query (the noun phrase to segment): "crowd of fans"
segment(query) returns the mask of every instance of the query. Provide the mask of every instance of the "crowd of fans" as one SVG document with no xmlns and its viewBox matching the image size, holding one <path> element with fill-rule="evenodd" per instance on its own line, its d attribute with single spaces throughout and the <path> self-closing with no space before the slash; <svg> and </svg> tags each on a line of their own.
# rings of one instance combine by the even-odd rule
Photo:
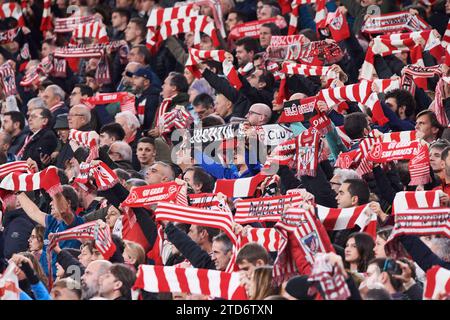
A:
<svg viewBox="0 0 450 320">
<path fill-rule="evenodd" d="M 278 197 L 297 190 L 308 205 L 344 209 L 367 205 L 368 216 L 376 217 L 376 230 L 372 234 L 357 224 L 347 228 L 333 229 L 324 224 L 326 232 L 320 236 L 331 243 L 324 256 L 334 275 L 344 276 L 348 300 L 423 300 L 428 271 L 437 265 L 450 271 L 450 239 L 442 232 L 396 235 L 397 253 L 384 247 L 397 227 L 392 203 L 401 192 L 439 191 L 437 209 L 450 208 L 450 86 L 445 50 L 437 59 L 422 43 L 420 64 L 413 56 L 413 50 L 395 50 L 373 57 L 375 79 L 402 81 L 396 89 L 373 83 L 369 93 L 375 92 L 386 121 L 378 121 L 367 102 L 349 99 L 343 104 L 316 103 L 315 112 L 331 120 L 328 130 L 320 138 L 321 150 L 313 149 L 314 173 L 302 174 L 298 166 L 282 161 L 277 146 L 316 126 L 306 119 L 282 123 L 285 109 L 310 97 L 319 97 L 324 89 L 360 84 L 367 51 L 376 47 L 374 38 L 390 32 L 367 33 L 362 30 L 369 18 L 399 11 L 421 19 L 444 42 L 450 15 L 450 0 L 355 0 L 305 1 L 241 0 L 195 1 L 194 9 L 214 24 L 215 34 L 191 26 L 191 32 L 173 32 L 151 44 L 153 33 L 162 32 L 164 20 L 156 27 L 147 26 L 156 10 L 188 5 L 170 0 L 33 0 L 25 1 L 0 1 L 4 12 L 0 24 L 0 72 L 2 91 L 0 146 L 0 165 L 23 161 L 33 174 L 56 166 L 61 186 L 60 192 L 47 192 L 46 188 L 14 189 L 5 187 L 8 181 L 2 172 L 0 185 L 2 202 L 0 230 L 0 275 L 14 262 L 21 300 L 158 299 L 198 300 L 224 298 L 195 292 L 150 292 L 137 285 L 145 264 L 227 271 L 232 263 L 250 300 L 327 299 L 326 291 L 310 279 L 315 262 L 304 258 L 290 232 L 284 254 L 291 259 L 281 259 L 281 250 L 270 250 L 262 242 L 254 241 L 238 246 L 225 231 L 210 226 L 155 218 L 156 205 L 128 208 L 123 204 L 134 188 L 175 183 L 186 200 L 184 207 L 193 206 L 191 194 L 214 194 L 233 216 L 239 199 L 219 192 L 217 180 L 239 180 L 266 175 L 247 198 Z M 393 132 L 411 133 L 419 144 L 426 147 L 426 182 L 412 185 L 411 158 L 391 160 L 386 163 L 367 162 L 371 169 L 362 173 L 354 165 L 339 166 L 339 156 L 359 149 L 365 138 L 378 138 Z M 330 80 L 326 74 L 288 73 L 281 66 L 289 58 L 275 58 L 272 37 L 286 36 L 293 20 L 296 39 L 281 47 L 284 56 L 292 44 L 303 46 L 313 43 L 337 44 L 342 54 L 333 61 L 328 53 L 313 57 L 337 76 Z M 109 230 L 115 251 L 106 257 L 94 239 L 63 239 L 47 251 L 52 235 L 90 222 L 95 222 L 98 229 Z M 58 19 L 76 16 L 97 18 L 106 35 L 57 31 Z M 328 14 L 338 12 L 348 24 L 349 36 L 336 42 L 327 28 L 319 30 L 318 13 L 322 2 Z M 235 137 L 221 139 L 212 152 L 207 150 L 208 137 L 195 149 L 189 138 L 204 129 L 223 126 L 239 127 Z M 82 181 L 85 165 L 108 167 L 116 183 L 101 188 L 91 172 Z M 414 74 L 412 91 L 402 84 L 407 67 L 416 64 L 424 68 L 434 66 L 437 73 L 424 79 Z M 242 238 L 257 228 L 278 230 L 278 223 L 261 221 L 244 224 L 233 223 L 233 233 Z M 220 61 L 203 58 L 194 63 L 193 48 L 206 51 L 225 50 L 225 58 Z M 274 265 L 294 261 L 294 272 L 277 277 Z M 267 125 L 289 135 L 272 142 L 264 135 Z M 83 49 L 81 57 L 57 55 L 70 45 Z M 105 49 L 101 56 L 87 56 L 87 49 L 96 45 Z M 94 144 L 85 144 L 73 133 L 86 133 Z M 253 25 L 255 34 L 230 35 Z M 442 290 L 431 298 L 448 300 L 450 292 Z M 8 14 L 5 6 L 15 3 L 20 14 Z M 177 125 L 168 127 L 168 114 L 178 117 Z M 1 72 L 3 65 L 15 71 L 11 76 Z M 7 94 L 12 76 L 16 92 Z M 186 17 L 166 14 L 166 20 Z M 64 75 L 59 74 L 58 62 L 64 65 Z M 234 69 L 239 85 L 230 76 Z M 125 93 L 115 101 L 114 93 Z M 299 58 L 296 63 L 307 64 Z"/>
</svg>

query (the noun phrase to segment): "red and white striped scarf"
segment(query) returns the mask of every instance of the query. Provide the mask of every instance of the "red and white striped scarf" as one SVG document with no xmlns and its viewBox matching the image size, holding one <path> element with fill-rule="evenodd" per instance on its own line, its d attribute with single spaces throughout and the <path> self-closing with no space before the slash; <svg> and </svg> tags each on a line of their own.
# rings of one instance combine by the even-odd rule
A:
<svg viewBox="0 0 450 320">
<path fill-rule="evenodd" d="M 150 14 L 149 18 L 147 22 L 147 45 L 154 46 L 157 42 L 158 28 L 163 25 L 164 22 L 188 17 L 194 17 L 199 15 L 199 11 L 194 8 L 194 3 L 189 3 L 189 4 L 177 7 L 165 8 L 161 8 L 153 9 Z"/>
<path fill-rule="evenodd" d="M 299 205 L 302 200 L 302 195 L 281 195 L 283 196 L 266 197 L 262 198 L 242 199 L 238 200 L 235 205 L 236 211 L 234 218 L 235 223 L 246 224 L 256 222 L 276 222 L 281 220 L 281 215 L 284 211 L 285 205 L 288 204 L 295 207 Z"/>
<path fill-rule="evenodd" d="M 245 244 L 254 242 L 259 244 L 265 248 L 269 252 L 276 252 L 280 250 L 283 239 L 282 234 L 275 228 L 248 228 L 246 236 L 240 235 L 239 241 L 241 249 Z"/>
<path fill-rule="evenodd" d="M 8 60 L 7 62 L 6 62 L 0 66 L 0 83 L 3 89 L 3 90 L 5 97 L 12 96 L 10 95 L 15 95 L 17 92 L 16 84 L 15 79 L 15 71 L 12 67 Z"/>
<path fill-rule="evenodd" d="M 315 261 L 312 270 L 311 274 L 308 278 L 308 282 L 316 282 L 320 283 L 325 300 L 345 300 L 351 296 L 350 291 L 346 283 L 345 277 L 337 266 L 334 266 L 329 263 L 325 254 L 316 254 Z"/>
<path fill-rule="evenodd" d="M 162 120 L 159 124 L 161 127 L 161 132 L 162 136 L 166 141 L 170 146 L 171 144 L 170 134 L 173 130 L 180 129 L 185 129 L 189 127 L 193 120 L 191 115 L 183 106 L 177 107 L 172 110 L 167 112 L 163 115 Z"/>
<path fill-rule="evenodd" d="M 238 74 L 231 61 L 228 61 L 225 57 L 226 51 L 222 50 L 200 50 L 192 48 L 189 48 L 189 55 L 188 59 L 185 64 L 187 68 L 197 79 L 201 78 L 201 74 L 196 66 L 199 64 L 209 60 L 216 61 L 222 63 L 224 73 L 230 83 L 234 88 L 238 90 L 241 88 L 242 84 L 239 78 Z"/>
<path fill-rule="evenodd" d="M 371 211 L 368 205 L 363 205 L 350 208 L 328 208 L 317 204 L 317 214 L 324 227 L 328 230 L 348 230 L 352 229 L 356 226 L 360 227 L 361 231 L 370 234 L 375 240 L 376 236 L 377 217 L 376 214 Z"/>
<path fill-rule="evenodd" d="M 99 157 L 98 149 L 99 143 L 99 134 L 95 131 L 82 131 L 71 129 L 69 133 L 69 140 L 73 140 L 82 146 L 89 149 L 89 155 L 85 162 L 89 162 Z"/>
<path fill-rule="evenodd" d="M 189 206 L 197 208 L 203 208 L 209 210 L 219 210 L 220 203 L 219 198 L 218 198 L 216 193 L 201 193 L 199 194 L 192 194 L 188 195 L 189 201 Z"/>
<path fill-rule="evenodd" d="M 300 133 L 296 138 L 296 166 L 297 176 L 307 175 L 310 176 L 316 176 L 317 168 L 320 160 L 319 156 L 321 152 L 322 142 L 320 133 L 312 127 Z"/>
<path fill-rule="evenodd" d="M 367 160 L 378 163 L 384 163 L 396 160 L 400 160 L 409 159 L 409 169 L 411 177 L 410 185 L 422 185 L 431 182 L 429 163 L 429 151 L 427 147 L 423 145 L 418 141 L 414 141 L 410 142 L 384 142 L 375 144 L 367 154 Z"/>
<path fill-rule="evenodd" d="M 244 198 L 257 196 L 256 194 L 258 187 L 267 177 L 263 175 L 259 174 L 252 177 L 247 178 L 231 179 L 217 179 L 214 192 L 216 193 L 221 192 L 230 198 Z"/>
<path fill-rule="evenodd" d="M 23 16 L 21 8 L 19 4 L 15 2 L 8 2 L 10 3 L 5 3 L 0 6 L 0 19 L 3 20 L 6 18 L 12 17 L 18 21 L 18 27 L 24 27 L 25 25 L 25 20 Z"/>
<path fill-rule="evenodd" d="M 214 21 L 210 20 L 208 16 L 199 15 L 199 16 L 176 19 L 170 20 L 163 22 L 159 31 L 158 37 L 158 41 L 165 41 L 168 37 L 182 33 L 194 32 L 194 45 L 200 45 L 200 31 L 211 37 L 214 47 L 218 47 L 220 44 L 217 35 L 217 31 L 215 27 Z M 147 44 L 151 49 L 152 45 L 148 43 Z"/>
<path fill-rule="evenodd" d="M 150 205 L 156 203 L 164 201 L 171 202 L 176 202 L 177 198 L 181 191 L 182 186 L 177 184 L 176 182 L 166 182 L 168 183 L 163 183 L 144 186 L 138 187 L 133 187 L 130 192 L 127 198 L 122 202 L 121 206 L 134 207 L 145 207 Z M 188 205 L 184 201 L 183 204 Z"/>
<path fill-rule="evenodd" d="M 450 270 L 444 268 L 437 265 L 429 269 L 426 274 L 426 279 L 425 286 L 423 292 L 423 299 L 426 300 L 432 300 L 432 299 L 436 300 L 442 298 L 442 295 L 448 299 L 450 295 Z"/>
<path fill-rule="evenodd" d="M 361 32 L 369 34 L 388 34 L 406 32 L 412 32 L 426 30 L 431 28 L 419 15 L 415 15 L 405 11 L 403 12 L 392 13 L 377 15 L 370 15 L 364 22 L 361 28 Z"/>
<path fill-rule="evenodd" d="M 28 165 L 27 166 L 27 161 L 15 161 L 13 162 L 7 163 L 0 165 L 0 179 L 2 179 L 8 175 L 9 174 L 15 172 L 26 173 L 30 173 Z"/>
<path fill-rule="evenodd" d="M 205 295 L 228 300 L 247 300 L 246 289 L 241 285 L 239 272 L 231 272 L 231 273 L 214 270 L 191 268 L 181 268 L 165 266 L 140 265 L 138 270 L 137 277 L 133 290 L 142 289 L 149 292 L 164 292 L 198 294 Z"/>
<path fill-rule="evenodd" d="M 392 212 L 394 215 L 396 211 L 401 211 L 409 209 L 422 208 L 436 208 L 440 207 L 440 196 L 443 192 L 440 190 L 433 190 L 431 191 L 407 191 L 397 192 L 393 203 Z"/>
<path fill-rule="evenodd" d="M 293 0 L 291 4 L 291 12 L 288 33 L 290 35 L 295 34 L 297 30 L 297 23 L 299 15 L 299 6 L 307 4 L 316 4 L 316 15 L 314 20 L 316 24 L 316 28 L 319 29 L 324 28 L 326 24 L 326 19 L 327 11 L 325 5 L 325 0 Z"/>
<path fill-rule="evenodd" d="M 12 43 L 21 31 L 21 28 L 16 28 L 14 29 L 10 29 L 5 31 L 1 31 L 0 34 L 0 43 L 1 45 L 5 44 Z"/>
<path fill-rule="evenodd" d="M 374 43 L 368 48 L 364 62 L 361 71 L 360 78 L 368 80 L 371 80 L 374 72 L 375 72 L 374 59 L 376 55 L 387 56 L 399 51 L 402 52 L 411 51 L 411 60 L 414 65 L 421 57 L 421 51 L 429 51 L 438 61 L 438 63 L 442 61 L 443 53 L 443 49 L 441 45 L 439 34 L 434 30 L 426 30 L 426 31 L 377 36 L 377 37 L 373 39 Z M 419 44 L 422 39 L 426 45 L 422 48 L 420 44 Z"/>
<path fill-rule="evenodd" d="M 103 162 L 99 160 L 99 163 L 90 167 L 90 175 L 92 175 L 96 184 L 98 190 L 100 191 L 109 189 L 115 186 L 119 181 L 119 179 L 114 171 L 110 168 Z"/>
<path fill-rule="evenodd" d="M 43 7 L 42 17 L 41 22 L 40 29 L 42 33 L 53 30 L 53 26 L 51 12 L 51 0 L 44 0 Z"/>
<path fill-rule="evenodd" d="M 282 221 L 278 222 L 275 227 L 279 230 L 288 241 L 296 241 L 295 245 L 300 249 L 301 257 L 292 257 L 290 251 L 292 248 L 293 244 L 285 245 L 281 247 L 274 265 L 274 278 L 277 283 L 289 278 L 299 272 L 304 270 L 298 270 L 298 260 L 307 265 L 312 266 L 315 260 L 315 255 L 318 253 L 335 252 L 329 239 L 320 222 L 315 216 L 311 209 L 306 210 L 302 208 L 289 208 L 283 215 Z"/>
<path fill-rule="evenodd" d="M 52 72 L 53 68 L 53 57 L 50 55 L 41 60 L 41 61 L 36 67 L 30 68 L 28 72 L 26 72 L 23 78 L 20 83 L 21 86 L 27 87 L 33 84 L 38 85 Z"/>
<path fill-rule="evenodd" d="M 161 129 L 162 131 L 164 124 L 164 116 L 167 111 L 168 113 L 168 111 L 171 106 L 172 101 L 173 99 L 176 95 L 173 96 L 168 98 L 164 98 L 162 102 L 160 103 L 156 116 L 155 123 L 155 127 L 157 127 Z"/>
<path fill-rule="evenodd" d="M 401 80 L 399 79 L 373 79 L 372 82 L 372 90 L 377 93 L 386 93 L 395 89 L 400 89 L 401 87 Z"/>
<path fill-rule="evenodd" d="M 168 221 L 199 225 L 213 228 L 217 228 L 225 232 L 231 241 L 236 245 L 237 238 L 233 231 L 233 218 L 231 214 L 221 211 L 206 210 L 182 206 L 170 203 L 159 202 L 155 211 L 155 221 L 167 220 Z"/>
<path fill-rule="evenodd" d="M 0 188 L 11 191 L 33 191 L 43 189 L 52 196 L 57 193 L 62 192 L 62 188 L 58 174 L 58 168 L 51 166 L 37 173 L 32 173 L 12 172 L 8 175 L 4 177 L 0 184 Z"/>
<path fill-rule="evenodd" d="M 91 22 L 83 24 L 78 25 L 74 30 L 72 37 L 76 39 L 79 38 L 92 38 L 98 40 L 99 43 L 104 43 L 109 42 L 109 38 L 108 38 L 106 30 L 106 26 L 100 21 L 93 21 L 95 22 Z"/>
<path fill-rule="evenodd" d="M 444 127 L 449 125 L 450 123 L 450 122 L 446 114 L 443 102 L 443 98 L 444 86 L 450 84 L 450 77 L 444 77 L 442 75 L 436 86 L 435 95 L 435 99 L 433 103 L 431 105 L 429 109 L 433 111 L 436 115 L 437 119 Z"/>
<path fill-rule="evenodd" d="M 368 107 L 372 112 L 374 121 L 382 125 L 386 124 L 388 120 L 384 114 L 379 100 L 377 94 L 372 91 L 372 83 L 369 81 L 362 81 L 361 83 L 348 85 L 341 87 L 324 89 L 320 91 L 317 101 L 324 101 L 330 108 L 342 101 L 347 101 L 358 102 Z"/>
<path fill-rule="evenodd" d="M 283 63 L 281 72 L 290 75 L 295 75 L 297 74 L 307 76 L 320 76 L 324 75 L 329 79 L 334 79 L 338 77 L 338 74 L 332 71 L 331 72 L 331 67 L 315 66 L 303 64 L 299 64 L 292 62 L 287 61 Z"/>
<path fill-rule="evenodd" d="M 92 15 L 88 16 L 84 16 L 82 17 L 78 16 L 74 16 L 66 18 L 56 18 L 55 21 L 55 25 L 54 32 L 57 33 L 62 33 L 71 32 L 75 30 L 79 25 L 82 25 L 87 23 L 91 23 L 97 21 L 101 21 L 101 18 L 97 15 Z"/>
<path fill-rule="evenodd" d="M 402 70 L 403 74 L 401 82 L 402 82 L 402 89 L 408 90 L 413 96 L 415 93 L 415 87 L 416 85 L 424 90 L 428 90 L 427 82 L 427 78 L 432 78 L 436 76 L 441 77 L 442 75 L 442 70 L 440 65 L 425 67 L 422 60 L 420 60 L 417 65 L 408 65 Z"/>
<path fill-rule="evenodd" d="M 49 286 L 51 289 L 53 280 L 52 273 L 52 250 L 54 249 L 58 242 L 69 240 L 94 240 L 96 248 L 102 255 L 105 260 L 109 260 L 116 250 L 116 247 L 111 237 L 110 229 L 107 225 L 105 228 L 100 228 L 96 221 L 92 221 L 61 232 L 49 234 L 49 243 L 47 247 L 47 261 L 49 273 Z"/>
<path fill-rule="evenodd" d="M 120 108 L 121 112 L 125 111 L 129 111 L 136 115 L 135 101 L 135 97 L 133 94 L 126 92 L 116 92 L 112 93 L 97 93 L 96 95 L 81 100 L 81 104 L 82 102 L 92 109 L 94 106 L 99 105 L 114 103 L 120 103 Z"/>
</svg>

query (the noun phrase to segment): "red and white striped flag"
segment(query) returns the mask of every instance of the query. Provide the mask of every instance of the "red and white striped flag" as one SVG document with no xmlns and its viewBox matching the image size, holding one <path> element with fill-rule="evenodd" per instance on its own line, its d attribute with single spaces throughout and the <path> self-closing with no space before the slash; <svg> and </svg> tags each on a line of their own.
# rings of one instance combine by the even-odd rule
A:
<svg viewBox="0 0 450 320">
<path fill-rule="evenodd" d="M 62 192 L 62 188 L 58 174 L 58 169 L 54 166 L 50 166 L 38 173 L 29 173 L 13 172 L 8 175 L 4 177 L 0 184 L 0 188 L 11 191 L 33 191 L 43 189 L 47 191 L 51 195 Z"/>
<path fill-rule="evenodd" d="M 162 292 L 181 293 L 200 294 L 228 300 L 247 300 L 246 289 L 241 285 L 239 272 L 232 272 L 230 273 L 213 270 L 193 268 L 182 268 L 163 266 L 140 265 L 139 268 L 136 281 L 133 290 L 140 289 L 150 292 Z"/>
<path fill-rule="evenodd" d="M 243 86 L 240 80 L 237 72 L 233 65 L 233 63 L 225 58 L 226 51 L 222 50 L 200 50 L 193 48 L 189 48 L 189 56 L 186 62 L 186 66 L 196 78 L 201 78 L 201 74 L 196 66 L 200 63 L 210 60 L 220 62 L 222 63 L 224 73 L 227 78 L 232 86 L 238 90 Z"/>
<path fill-rule="evenodd" d="M 18 277 L 15 272 L 15 270 L 17 267 L 15 263 L 11 262 L 3 273 L 0 277 L 0 300 L 20 300 L 20 290 Z"/>
<path fill-rule="evenodd" d="M 443 296 L 448 298 L 450 295 L 450 270 L 444 268 L 436 265 L 427 271 L 426 276 L 426 280 L 423 295 L 424 300 L 435 300 L 440 298 Z"/>
<path fill-rule="evenodd" d="M 246 224 L 256 222 L 276 222 L 281 220 L 281 215 L 284 211 L 285 205 L 288 204 L 294 206 L 298 206 L 302 200 L 302 195 L 284 195 L 280 196 L 246 199 L 240 199 L 235 203 L 236 211 L 234 218 L 235 222 L 241 224 Z"/>
<path fill-rule="evenodd" d="M 97 39 L 99 43 L 104 43 L 109 42 L 109 39 L 107 35 L 106 28 L 106 27 L 102 22 L 98 21 L 93 21 L 95 22 L 91 22 L 83 24 L 78 25 L 75 29 L 73 34 L 73 38 L 92 38 Z"/>
<path fill-rule="evenodd" d="M 371 211 L 368 205 L 363 205 L 355 207 L 339 209 L 340 208 L 328 208 L 317 204 L 317 213 L 320 220 L 327 230 L 341 230 L 352 229 L 356 226 L 360 227 L 362 232 L 365 232 L 369 234 L 374 238 L 376 237 L 377 215 Z"/>
<path fill-rule="evenodd" d="M 225 232 L 225 233 L 235 245 L 238 239 L 233 231 L 233 219 L 232 214 L 221 211 L 206 210 L 195 208 L 176 205 L 171 203 L 159 202 L 155 211 L 155 221 L 167 220 L 168 221 L 199 225 L 213 228 L 217 228 Z"/>
<path fill-rule="evenodd" d="M 24 27 L 25 25 L 25 21 L 22 12 L 21 7 L 18 3 L 14 2 L 11 2 L 7 3 L 3 3 L 0 7 L 0 19 L 3 20 L 6 18 L 12 17 L 18 21 L 18 27 Z"/>
<path fill-rule="evenodd" d="M 394 215 L 396 211 L 401 211 L 409 209 L 422 208 L 436 208 L 440 207 L 440 195 L 444 193 L 440 190 L 433 190 L 431 191 L 407 191 L 397 192 L 393 204 L 392 212 Z"/>
<path fill-rule="evenodd" d="M 98 133 L 95 131 L 82 131 L 71 129 L 69 133 L 69 140 L 73 140 L 75 141 L 84 147 L 89 149 L 89 155 L 85 162 L 89 162 L 99 157 L 98 153 L 99 137 Z"/>
<path fill-rule="evenodd" d="M 252 177 L 247 178 L 231 179 L 217 179 L 214 192 L 216 193 L 220 192 L 224 193 L 227 197 L 232 198 L 244 198 L 251 197 L 255 196 L 258 187 L 267 177 L 263 175 L 259 174 Z"/>
</svg>

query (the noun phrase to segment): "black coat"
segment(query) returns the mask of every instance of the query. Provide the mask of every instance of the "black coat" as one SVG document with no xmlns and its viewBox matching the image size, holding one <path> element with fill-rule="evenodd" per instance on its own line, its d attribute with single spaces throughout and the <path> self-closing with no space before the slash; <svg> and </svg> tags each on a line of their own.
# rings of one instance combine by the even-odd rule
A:
<svg viewBox="0 0 450 320">
<path fill-rule="evenodd" d="M 16 154 L 20 151 L 23 146 L 26 137 L 29 133 L 29 129 L 28 128 L 24 128 L 24 130 L 22 130 L 20 134 L 15 137 L 12 138 L 12 141 L 10 146 L 7 153 Z"/>
<path fill-rule="evenodd" d="M 42 129 L 35 135 L 33 137 L 26 146 L 23 154 L 22 159 L 26 160 L 26 159 L 30 158 L 36 161 L 38 165 L 39 169 L 41 169 L 44 167 L 41 161 L 40 157 L 40 153 L 49 155 L 53 153 L 57 146 L 57 138 L 55 134 L 52 130 L 48 128 Z"/>
<path fill-rule="evenodd" d="M 145 102 L 144 116 L 142 128 L 143 132 L 150 130 L 156 114 L 159 104 L 161 88 L 155 85 L 152 85 L 148 88 L 137 98 L 135 103 L 136 107 L 140 104 Z"/>
<path fill-rule="evenodd" d="M 21 252 L 28 251 L 28 240 L 35 225 L 33 221 L 28 217 L 22 209 L 16 209 L 18 210 L 9 211 L 5 213 L 3 224 L 5 228 L 3 233 L 4 237 L 4 253 L 5 258 L 9 259 L 12 255 L 12 254 Z"/>
</svg>

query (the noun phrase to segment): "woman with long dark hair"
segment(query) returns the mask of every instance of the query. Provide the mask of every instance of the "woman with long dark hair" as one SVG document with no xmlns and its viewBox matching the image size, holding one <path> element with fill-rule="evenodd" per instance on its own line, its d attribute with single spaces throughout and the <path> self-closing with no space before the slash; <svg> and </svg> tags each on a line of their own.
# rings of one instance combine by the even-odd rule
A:
<svg viewBox="0 0 450 320">
<path fill-rule="evenodd" d="M 347 241 L 345 249 L 345 267 L 352 272 L 356 272 L 363 273 L 367 271 L 368 262 L 374 258 L 374 250 L 375 242 L 369 234 L 361 232 L 357 232 L 350 235 Z"/>
</svg>

